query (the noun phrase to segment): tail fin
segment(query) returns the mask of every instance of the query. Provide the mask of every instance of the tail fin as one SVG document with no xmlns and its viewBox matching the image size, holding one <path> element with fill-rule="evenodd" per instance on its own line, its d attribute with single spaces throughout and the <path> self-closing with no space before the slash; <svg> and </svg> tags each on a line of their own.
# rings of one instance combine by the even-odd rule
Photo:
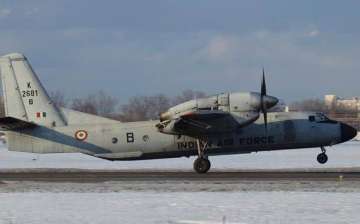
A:
<svg viewBox="0 0 360 224">
<path fill-rule="evenodd" d="M 0 72 L 1 76 L 3 93 L 5 110 L 5 114 L 7 117 L 11 117 L 41 125 L 48 126 L 61 126 L 66 125 L 66 122 L 60 111 L 52 101 L 43 87 L 28 61 L 24 55 L 16 53 L 13 53 L 0 57 Z"/>
</svg>

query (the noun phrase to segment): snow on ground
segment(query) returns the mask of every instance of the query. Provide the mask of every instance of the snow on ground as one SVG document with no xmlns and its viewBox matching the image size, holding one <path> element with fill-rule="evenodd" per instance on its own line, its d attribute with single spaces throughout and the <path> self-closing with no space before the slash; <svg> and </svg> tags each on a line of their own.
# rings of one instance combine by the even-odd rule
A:
<svg viewBox="0 0 360 224">
<path fill-rule="evenodd" d="M 236 155 L 216 156 L 210 157 L 213 169 L 235 169 L 252 168 L 256 169 L 261 168 L 265 169 L 272 168 L 323 168 L 346 167 L 360 167 L 360 142 L 353 141 L 344 144 L 336 145 L 332 147 L 328 147 L 328 152 L 329 160 L 327 164 L 323 165 L 318 164 L 316 160 L 316 155 L 320 152 L 319 148 L 292 150 L 287 150 Z M 16 152 L 9 152 L 4 145 L 0 145 L 0 168 L 73 168 L 96 169 L 184 169 L 188 170 L 192 169 L 192 164 L 195 157 L 187 158 L 164 159 L 158 160 L 134 161 L 108 161 L 81 154 L 35 154 Z"/>
<path fill-rule="evenodd" d="M 189 193 L 185 192 L 156 194 L 144 192 L 121 192 L 117 193 L 27 193 L 0 194 L 0 224 L 15 224 L 19 223 L 36 224 L 48 223 L 59 224 L 99 223 L 103 224 L 124 223 L 154 223 L 158 224 L 165 223 L 224 223 L 247 223 L 261 224 L 282 223 L 302 224 L 313 223 L 321 224 L 344 223 L 358 223 L 360 206 L 360 193 L 337 193 L 285 192 L 195 192 Z"/>
<path fill-rule="evenodd" d="M 263 181 L 227 183 L 218 182 L 210 184 L 206 182 L 132 182 L 72 183 L 14 182 L 0 183 L 0 224 L 58 224 L 99 223 L 103 224 L 124 223 L 181 223 L 185 224 L 226 223 L 258 224 L 285 223 L 301 224 L 314 223 L 357 223 L 360 218 L 360 189 L 357 182 L 309 182 Z M 360 142 L 351 142 L 340 145 L 328 149 L 329 163 L 323 166 L 317 164 L 315 159 L 320 149 L 309 149 L 255 153 L 244 155 L 235 155 L 211 157 L 213 168 L 217 169 L 272 168 L 358 167 L 360 167 Z M 72 168 L 105 169 L 192 169 L 193 158 L 189 159 L 185 158 L 126 162 L 122 161 L 114 162 L 107 161 L 79 154 L 38 155 L 8 151 L 3 145 L 0 149 L 0 168 Z"/>
</svg>

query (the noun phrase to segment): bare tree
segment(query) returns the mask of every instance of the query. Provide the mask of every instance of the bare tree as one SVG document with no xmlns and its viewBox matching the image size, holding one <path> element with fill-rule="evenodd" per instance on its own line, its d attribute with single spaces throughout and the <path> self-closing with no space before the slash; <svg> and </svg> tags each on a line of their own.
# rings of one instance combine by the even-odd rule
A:
<svg viewBox="0 0 360 224">
<path fill-rule="evenodd" d="M 98 114 L 96 106 L 92 100 L 90 100 L 92 99 L 88 97 L 86 98 L 79 98 L 73 99 L 71 106 L 72 109 L 82 112 L 96 115 Z"/>
<path fill-rule="evenodd" d="M 104 91 L 100 91 L 94 95 L 91 96 L 95 102 L 95 105 L 97 109 L 97 113 L 100 115 L 105 116 L 109 116 L 114 113 L 116 108 L 117 108 L 118 101 L 116 98 L 106 94 Z"/>
<path fill-rule="evenodd" d="M 166 111 L 170 106 L 170 100 L 164 94 L 159 94 L 154 96 L 139 96 L 130 98 L 128 103 L 122 106 L 121 109 L 122 114 L 121 119 L 124 121 L 134 121 L 154 119 L 158 119 L 160 113 Z"/>
<path fill-rule="evenodd" d="M 187 90 L 182 92 L 179 96 L 177 96 L 172 99 L 162 94 L 151 96 L 139 96 L 130 98 L 128 103 L 122 106 L 121 107 L 121 115 L 119 115 L 119 119 L 123 121 L 137 121 L 142 120 L 157 119 L 159 118 L 159 114 L 165 111 L 172 106 L 193 99 L 205 97 L 204 93 L 197 91 Z"/>
<path fill-rule="evenodd" d="M 113 113 L 115 112 L 115 108 L 117 107 L 117 99 L 113 97 L 108 95 L 104 92 L 100 91 L 95 94 L 88 95 L 87 97 L 83 98 L 77 98 L 72 101 L 72 103 L 71 108 L 75 110 L 87 113 L 104 116 L 107 117 L 114 117 Z"/>
<path fill-rule="evenodd" d="M 202 98 L 206 97 L 206 94 L 200 91 L 186 90 L 184 90 L 181 94 L 175 97 L 172 101 L 172 105 L 176 105 L 187 101 L 190 100 L 196 99 L 198 98 Z"/>
<path fill-rule="evenodd" d="M 56 106 L 61 107 L 66 107 L 68 103 L 67 98 L 66 100 L 64 93 L 58 90 L 54 92 L 50 92 L 50 98 L 52 99 Z"/>
<path fill-rule="evenodd" d="M 325 104 L 324 101 L 317 99 L 304 99 L 306 100 L 294 102 L 290 106 L 290 110 L 295 111 L 309 111 L 324 112 L 328 112 L 328 108 Z"/>
<path fill-rule="evenodd" d="M 165 111 L 171 106 L 169 98 L 162 94 L 159 94 L 154 96 L 148 97 L 147 102 L 148 108 L 149 106 L 148 115 L 149 119 L 158 119 L 160 113 L 161 113 Z"/>
<path fill-rule="evenodd" d="M 123 105 L 121 108 L 122 116 L 122 120 L 125 121 L 135 121 L 146 120 L 147 118 L 147 112 L 149 108 L 148 109 L 147 101 L 145 96 L 136 96 L 138 97 L 134 97 L 130 98 L 128 104 Z"/>
</svg>

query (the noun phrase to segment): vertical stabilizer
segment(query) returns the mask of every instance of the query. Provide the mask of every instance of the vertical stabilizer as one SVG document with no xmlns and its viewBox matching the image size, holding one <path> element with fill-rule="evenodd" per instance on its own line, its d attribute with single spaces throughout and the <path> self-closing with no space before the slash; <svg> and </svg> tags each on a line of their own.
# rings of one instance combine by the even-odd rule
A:
<svg viewBox="0 0 360 224">
<path fill-rule="evenodd" d="M 28 61 L 24 55 L 16 53 L 11 53 L 0 58 L 0 71 L 2 83 L 5 111 L 6 116 L 15 118 L 45 126 L 61 126 L 66 125 L 66 122 L 60 111 L 52 101 L 43 87 Z"/>
</svg>

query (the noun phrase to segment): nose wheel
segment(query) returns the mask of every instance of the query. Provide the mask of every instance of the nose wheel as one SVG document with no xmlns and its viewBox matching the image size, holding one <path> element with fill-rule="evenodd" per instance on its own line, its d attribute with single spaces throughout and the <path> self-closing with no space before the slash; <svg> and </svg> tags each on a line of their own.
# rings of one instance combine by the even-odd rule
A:
<svg viewBox="0 0 360 224">
<path fill-rule="evenodd" d="M 321 151 L 322 151 L 319 155 L 318 153 L 317 160 L 320 164 L 325 164 L 328 160 L 328 156 L 326 154 L 326 149 L 323 147 L 321 147 Z"/>
<path fill-rule="evenodd" d="M 198 156 L 198 157 L 194 162 L 193 167 L 196 172 L 201 174 L 204 173 L 208 172 L 211 166 L 211 164 L 209 160 L 205 154 L 205 151 L 207 147 L 207 142 L 200 142 L 200 140 L 197 140 Z"/>
<path fill-rule="evenodd" d="M 211 165 L 210 161 L 206 158 L 198 157 L 194 162 L 193 166 L 195 171 L 198 173 L 204 173 L 208 172 L 209 168 L 210 170 Z"/>
</svg>

